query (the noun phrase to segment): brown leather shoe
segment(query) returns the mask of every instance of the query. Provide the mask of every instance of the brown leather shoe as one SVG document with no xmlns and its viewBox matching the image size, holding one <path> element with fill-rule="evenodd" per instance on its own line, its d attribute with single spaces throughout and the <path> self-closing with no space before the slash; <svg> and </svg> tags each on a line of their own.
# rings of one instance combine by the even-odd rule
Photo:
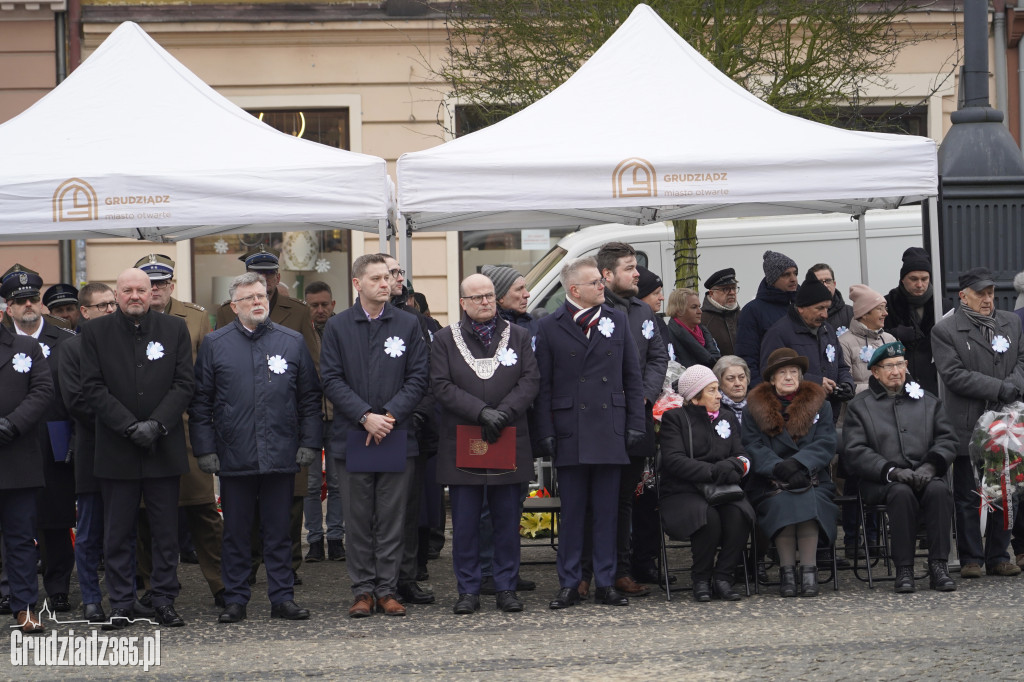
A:
<svg viewBox="0 0 1024 682">
<path fill-rule="evenodd" d="M 1018 566 L 1024 569 L 1024 553 L 1020 553 L 1016 555 L 1015 560 Z"/>
<path fill-rule="evenodd" d="M 383 597 L 379 597 L 376 602 L 378 612 L 382 613 L 388 616 L 402 616 L 406 615 L 406 608 L 397 600 L 392 593 Z"/>
<path fill-rule="evenodd" d="M 651 593 L 649 588 L 634 581 L 632 577 L 625 576 L 615 581 L 614 586 L 617 591 L 630 597 L 648 596 Z"/>
<path fill-rule="evenodd" d="M 18 612 L 16 617 L 18 626 L 22 629 L 23 633 L 30 634 L 45 633 L 45 628 L 37 615 L 26 610 Z"/>
<path fill-rule="evenodd" d="M 374 604 L 372 595 L 365 593 L 356 596 L 355 600 L 349 610 L 349 616 L 352 618 L 362 618 L 371 616 Z"/>
<path fill-rule="evenodd" d="M 589 591 L 590 583 L 586 580 L 581 580 L 577 588 L 577 591 L 581 600 L 588 600 L 590 595 Z"/>
</svg>

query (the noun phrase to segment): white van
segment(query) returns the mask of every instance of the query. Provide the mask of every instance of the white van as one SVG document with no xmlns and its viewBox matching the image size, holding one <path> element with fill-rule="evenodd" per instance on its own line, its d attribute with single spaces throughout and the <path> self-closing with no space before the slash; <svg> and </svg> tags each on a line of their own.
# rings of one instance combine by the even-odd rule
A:
<svg viewBox="0 0 1024 682">
<path fill-rule="evenodd" d="M 797 263 L 801 280 L 808 268 L 817 263 L 828 263 L 832 268 L 841 291 L 847 299 L 849 285 L 864 282 L 884 295 L 897 284 L 903 251 L 910 246 L 922 246 L 922 215 L 920 206 L 908 206 L 889 211 L 877 210 L 866 213 L 868 268 L 866 276 L 861 273 L 857 221 L 848 214 L 809 214 L 785 216 L 699 220 L 697 225 L 699 274 L 702 281 L 713 272 L 728 267 L 735 268 L 740 285 L 739 300 L 743 305 L 756 295 L 758 284 L 763 277 L 762 254 L 768 249 L 784 253 Z M 542 307 L 551 312 L 564 302 L 564 293 L 557 278 L 565 259 L 596 255 L 601 245 L 609 241 L 626 241 L 637 250 L 639 263 L 658 274 L 665 283 L 665 296 L 675 287 L 674 232 L 671 223 L 655 223 L 644 226 L 613 224 L 583 228 L 561 239 L 525 276 L 531 295 L 528 308 L 532 312 Z"/>
</svg>

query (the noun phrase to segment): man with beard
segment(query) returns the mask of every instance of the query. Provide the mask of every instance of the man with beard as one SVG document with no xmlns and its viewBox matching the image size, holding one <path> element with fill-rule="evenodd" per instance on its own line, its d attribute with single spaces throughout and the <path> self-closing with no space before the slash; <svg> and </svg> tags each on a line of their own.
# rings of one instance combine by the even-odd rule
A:
<svg viewBox="0 0 1024 682">
<path fill-rule="evenodd" d="M 933 285 L 930 277 L 931 265 L 929 254 L 921 247 L 910 247 L 903 253 L 899 284 L 885 296 L 888 314 L 884 322 L 884 329 L 895 336 L 905 347 L 909 375 L 928 391 L 938 395 L 938 378 L 935 365 L 933 361 L 931 331 L 935 324 L 935 314 L 933 300 Z"/>
<path fill-rule="evenodd" d="M 70 434 L 71 424 L 60 395 L 58 363 L 63 343 L 73 338 L 75 333 L 51 322 L 52 318 L 43 316 L 39 291 L 43 283 L 38 274 L 16 263 L 2 277 L 11 328 L 16 334 L 33 337 L 39 344 L 51 374 L 55 392 L 46 416 L 38 428 L 38 436 L 43 455 L 45 486 L 37 497 L 37 534 L 43 566 L 43 581 L 50 607 L 57 612 L 70 611 L 69 589 L 71 576 L 74 566 L 74 552 L 70 532 L 75 523 L 75 492 L 72 460 L 69 456 L 71 442 L 62 442 L 58 433 Z"/>
<path fill-rule="evenodd" d="M 722 356 L 734 354 L 736 343 L 740 307 L 737 302 L 738 284 L 734 268 L 727 268 L 713 273 L 704 283 L 706 293 L 702 308 L 703 315 L 702 320 L 715 339 Z"/>
<path fill-rule="evenodd" d="M 217 509 L 213 476 L 200 470 L 194 460 L 191 444 L 187 442 L 187 458 L 189 470 L 181 479 L 179 497 L 180 520 L 184 521 L 195 545 L 195 555 L 217 606 L 224 606 L 224 585 L 221 578 L 221 550 L 223 530 L 223 521 Z M 134 265 L 149 276 L 152 289 L 150 311 L 174 316 L 184 320 L 188 328 L 194 361 L 201 343 L 210 332 L 209 315 L 202 306 L 174 298 L 174 261 L 164 254 L 148 254 Z M 147 591 L 140 600 L 145 607 L 150 605 L 151 596 L 148 592 L 152 562 L 150 550 L 151 532 L 145 512 L 139 516 L 137 551 L 139 571 Z"/>
<path fill-rule="evenodd" d="M 196 392 L 190 408 L 190 432 L 199 467 L 208 474 L 220 474 L 224 527 L 222 567 L 226 606 L 218 621 L 231 624 L 246 618 L 246 606 L 251 595 L 248 579 L 255 514 L 259 508 L 259 526 L 267 572 L 271 617 L 292 620 L 309 619 L 309 612 L 294 602 L 294 576 L 290 563 L 289 505 L 294 487 L 294 478 L 299 469 L 310 465 L 322 449 L 321 392 L 313 361 L 300 334 L 270 321 L 266 279 L 257 273 L 247 273 L 234 279 L 229 291 L 236 321 L 208 335 L 200 349 L 195 368 Z"/>
<path fill-rule="evenodd" d="M 180 588 L 176 574 L 178 559 L 178 505 L 180 476 L 188 472 L 183 414 L 192 397 L 194 385 L 191 341 L 184 320 L 150 311 L 151 287 L 147 273 L 133 267 L 118 275 L 116 290 L 118 311 L 89 323 L 83 331 L 81 362 L 83 397 L 95 411 L 96 453 L 94 468 L 103 495 L 105 576 L 111 609 L 109 629 L 129 626 L 135 594 L 134 542 L 139 505 L 144 499 L 152 533 L 152 602 L 158 621 L 165 626 L 184 626 L 173 605 Z"/>
<path fill-rule="evenodd" d="M 761 281 L 755 298 L 742 308 L 739 318 L 735 351 L 748 365 L 752 379 L 752 387 L 761 381 L 760 363 L 763 356 L 768 356 L 762 350 L 762 341 L 767 330 L 777 321 L 786 315 L 795 297 L 799 284 L 797 265 L 793 260 L 783 254 L 769 250 L 763 253 L 763 265 L 764 277 Z"/>
<path fill-rule="evenodd" d="M 994 304 L 995 281 L 990 270 L 977 266 L 959 276 L 960 303 L 954 312 L 936 323 L 931 336 L 936 368 L 943 385 L 946 415 L 956 430 L 959 442 L 953 466 L 953 486 L 956 520 L 958 554 L 961 562 L 961 577 L 967 579 L 980 578 L 983 561 L 988 575 L 1013 576 L 1020 574 L 1021 568 L 1009 560 L 1010 529 L 1003 529 L 1002 509 L 987 511 L 977 493 L 979 474 L 969 452 L 969 445 L 977 420 L 986 410 L 1018 400 L 1024 392 L 1024 348 L 1020 319 L 1012 313 L 996 310 Z M 985 536 L 982 536 L 980 520 L 983 513 L 988 513 Z"/>
</svg>

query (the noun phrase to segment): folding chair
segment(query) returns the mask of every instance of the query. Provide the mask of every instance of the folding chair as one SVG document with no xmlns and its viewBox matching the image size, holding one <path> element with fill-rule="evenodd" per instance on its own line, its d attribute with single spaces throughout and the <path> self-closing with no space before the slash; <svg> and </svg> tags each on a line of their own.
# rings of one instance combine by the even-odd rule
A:
<svg viewBox="0 0 1024 682">
<path fill-rule="evenodd" d="M 550 497 L 527 497 L 523 504 L 523 513 L 548 513 L 552 515 L 552 527 L 550 536 L 546 542 L 531 542 L 521 537 L 521 548 L 541 547 L 548 546 L 557 552 L 557 535 L 560 524 L 561 501 L 557 491 L 557 480 L 556 471 L 553 466 L 550 471 Z M 546 560 L 520 561 L 520 565 L 527 565 L 555 563 L 556 559 Z"/>
</svg>

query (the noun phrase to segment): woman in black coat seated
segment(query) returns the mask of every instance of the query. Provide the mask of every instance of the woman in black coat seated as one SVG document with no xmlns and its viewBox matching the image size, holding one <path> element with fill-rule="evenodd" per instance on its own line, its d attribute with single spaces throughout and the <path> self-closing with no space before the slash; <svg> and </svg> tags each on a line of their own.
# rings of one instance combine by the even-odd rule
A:
<svg viewBox="0 0 1024 682">
<path fill-rule="evenodd" d="M 798 593 L 795 567 L 798 548 L 801 566 L 800 596 L 813 597 L 818 595 L 816 556 L 819 535 L 824 535 L 831 547 L 836 535 L 838 508 L 833 501 L 835 489 L 827 469 L 836 451 L 836 436 L 831 409 L 822 385 L 801 380 L 809 361 L 789 348 L 779 348 L 770 354 L 762 370 L 764 382 L 750 391 L 742 424 L 742 442 L 751 461 L 754 475 L 748 490 L 757 512 L 759 530 L 774 540 L 780 559 L 780 595 L 794 598 Z"/>
<path fill-rule="evenodd" d="M 700 300 L 696 292 L 687 288 L 675 289 L 670 295 L 666 311 L 670 319 L 667 325 L 669 334 L 665 339 L 667 345 L 671 346 L 670 356 L 684 367 L 688 367 L 699 364 L 709 368 L 713 367 L 721 354 L 716 342 L 707 327 L 701 324 L 702 313 Z"/>
<path fill-rule="evenodd" d="M 740 563 L 754 516 L 753 510 L 745 497 L 713 506 L 709 504 L 702 490 L 704 484 L 738 484 L 750 468 L 741 443 L 739 424 L 729 411 L 720 411 L 719 385 L 713 372 L 700 364 L 687 369 L 679 380 L 679 392 L 687 402 L 683 407 L 665 412 L 660 431 L 661 454 L 659 466 L 662 522 L 666 533 L 675 540 L 691 540 L 693 558 L 692 575 L 694 600 L 702 602 L 710 601 L 713 593 L 723 600 L 736 601 L 742 597 L 732 588 L 733 572 Z M 721 546 L 716 562 L 715 552 Z"/>
</svg>

